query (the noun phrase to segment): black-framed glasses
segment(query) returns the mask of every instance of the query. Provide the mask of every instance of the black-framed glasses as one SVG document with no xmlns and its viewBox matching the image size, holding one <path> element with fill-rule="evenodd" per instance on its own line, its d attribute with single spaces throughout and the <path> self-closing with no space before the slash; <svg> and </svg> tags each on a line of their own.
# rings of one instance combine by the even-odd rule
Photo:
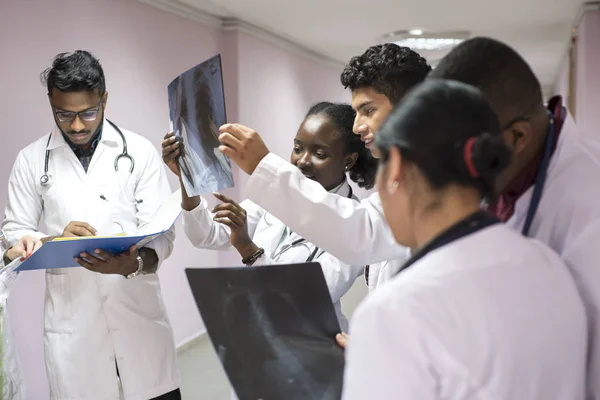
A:
<svg viewBox="0 0 600 400">
<path fill-rule="evenodd" d="M 101 108 L 102 102 L 101 98 L 98 105 L 95 109 L 91 109 L 78 112 L 66 111 L 57 111 L 53 104 L 52 107 L 54 113 L 56 117 L 59 122 L 70 122 L 74 121 L 77 116 L 83 121 L 88 122 L 95 121 L 99 114 Z"/>
</svg>

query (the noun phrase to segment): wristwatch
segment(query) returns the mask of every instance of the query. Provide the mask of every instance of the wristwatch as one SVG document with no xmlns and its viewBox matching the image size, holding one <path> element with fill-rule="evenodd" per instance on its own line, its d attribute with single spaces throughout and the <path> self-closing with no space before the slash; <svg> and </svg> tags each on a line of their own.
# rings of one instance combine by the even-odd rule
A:
<svg viewBox="0 0 600 400">
<path fill-rule="evenodd" d="M 4 252 L 3 257 L 3 261 L 5 265 L 7 265 L 11 263 L 13 261 L 8 258 L 8 252 L 13 248 L 11 247 Z"/>
<path fill-rule="evenodd" d="M 126 276 L 126 279 L 130 279 L 137 276 L 141 274 L 143 274 L 143 268 L 144 264 L 142 258 L 138 254 L 137 258 L 138 264 L 138 268 L 135 272 L 131 273 Z"/>
<path fill-rule="evenodd" d="M 264 253 L 264 249 L 262 248 L 258 248 L 255 252 L 248 257 L 243 259 L 242 258 L 242 263 L 247 266 L 252 266 Z"/>
</svg>

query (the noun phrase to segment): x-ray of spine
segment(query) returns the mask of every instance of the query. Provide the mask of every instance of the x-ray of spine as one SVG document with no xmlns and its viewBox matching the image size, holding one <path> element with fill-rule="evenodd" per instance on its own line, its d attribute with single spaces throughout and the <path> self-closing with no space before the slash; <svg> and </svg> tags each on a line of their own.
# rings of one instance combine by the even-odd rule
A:
<svg viewBox="0 0 600 400">
<path fill-rule="evenodd" d="M 225 106 L 220 57 L 218 55 L 179 75 L 168 87 L 170 115 L 172 129 L 180 143 L 180 155 L 178 160 L 185 189 L 189 196 L 195 196 L 214 192 L 233 187 L 234 183 L 230 160 L 218 150 L 219 143 L 218 139 L 219 127 L 226 122 Z"/>
</svg>

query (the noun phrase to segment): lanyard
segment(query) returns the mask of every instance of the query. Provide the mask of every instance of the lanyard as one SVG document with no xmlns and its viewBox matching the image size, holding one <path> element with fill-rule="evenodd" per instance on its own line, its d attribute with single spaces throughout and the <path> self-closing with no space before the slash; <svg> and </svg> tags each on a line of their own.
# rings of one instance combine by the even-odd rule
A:
<svg viewBox="0 0 600 400">
<path fill-rule="evenodd" d="M 396 274 L 408 268 L 432 251 L 442 247 L 456 240 L 460 239 L 485 228 L 500 222 L 496 217 L 492 217 L 483 211 L 479 211 L 462 220 L 442 233 L 418 251 L 405 263 L 402 266 Z"/>
<path fill-rule="evenodd" d="M 522 232 L 523 236 L 528 236 L 534 216 L 535 217 L 542 195 L 553 150 L 553 145 L 555 141 L 556 131 L 554 117 L 550 111 L 548 111 L 550 122 L 544 148 L 544 152 L 542 160 L 540 164 L 539 170 L 535 180 L 534 188 L 531 200 L 528 209 L 524 226 Z"/>
<path fill-rule="evenodd" d="M 279 255 L 290 248 L 296 245 L 304 242 L 305 240 L 304 238 L 300 238 L 295 240 L 286 248 L 284 250 L 277 253 L 275 254 Z M 308 257 L 305 262 L 312 262 L 316 256 L 320 248 L 316 246 L 312 253 Z M 349 186 L 349 193 L 346 198 L 352 198 L 353 196 L 353 191 L 352 187 Z M 286 230 L 285 228 L 283 233 L 282 236 L 285 234 Z M 274 254 L 273 253 L 272 258 L 274 258 Z"/>
</svg>

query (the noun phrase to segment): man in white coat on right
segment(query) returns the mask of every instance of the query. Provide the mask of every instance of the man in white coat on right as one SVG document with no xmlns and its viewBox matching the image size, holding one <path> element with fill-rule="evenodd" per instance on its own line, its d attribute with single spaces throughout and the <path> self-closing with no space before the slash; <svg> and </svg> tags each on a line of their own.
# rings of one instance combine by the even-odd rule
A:
<svg viewBox="0 0 600 400">
<path fill-rule="evenodd" d="M 588 400 L 600 400 L 600 214 L 598 199 L 600 195 L 600 146 L 580 132 L 564 107 L 560 98 L 554 98 L 544 107 L 540 83 L 527 63 L 509 46 L 489 38 L 472 38 L 455 47 L 438 65 L 429 77 L 456 80 L 481 88 L 498 113 L 506 142 L 513 151 L 513 160 L 498 182 L 499 202 L 490 205 L 490 211 L 519 231 L 543 241 L 559 253 L 571 270 L 586 306 L 589 328 Z M 389 228 L 382 223 L 381 210 L 373 196 L 357 205 L 327 195 L 306 179 L 287 169 L 274 169 L 270 153 L 255 131 L 239 125 L 226 125 L 220 129 L 224 152 L 246 172 L 250 174 L 248 197 L 307 239 L 346 262 L 371 263 L 392 258 L 394 249 L 389 244 Z M 343 241 L 337 240 L 340 232 L 355 232 Z M 297 211 L 289 214 L 289 208 Z"/>
</svg>

